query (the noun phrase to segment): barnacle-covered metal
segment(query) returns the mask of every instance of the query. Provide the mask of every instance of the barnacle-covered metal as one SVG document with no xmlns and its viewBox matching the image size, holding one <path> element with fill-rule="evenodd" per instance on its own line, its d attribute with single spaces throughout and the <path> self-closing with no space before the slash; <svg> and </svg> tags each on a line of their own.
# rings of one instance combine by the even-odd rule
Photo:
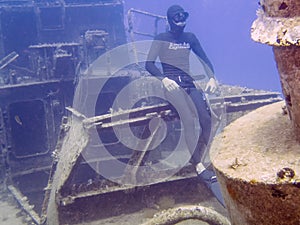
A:
<svg viewBox="0 0 300 225">
<path fill-rule="evenodd" d="M 294 170 L 290 168 L 284 167 L 286 168 L 284 168 L 277 172 L 277 174 L 278 178 L 282 179 L 286 179 L 291 180 L 293 177 L 294 179 L 295 174 Z"/>
<path fill-rule="evenodd" d="M 288 46 L 293 45 L 300 46 L 300 2 L 293 0 L 261 0 L 260 2 L 261 8 L 257 10 L 257 18 L 252 25 L 251 34 L 253 40 L 266 44 L 274 46 Z"/>
<path fill-rule="evenodd" d="M 300 140 L 300 78 L 300 19 L 300 1 L 296 0 L 261 0 L 260 3 L 261 7 L 257 12 L 257 18 L 252 25 L 251 32 L 252 40 L 273 46 L 273 49 L 281 82 L 283 94 L 284 94 L 288 112 L 293 124 L 297 139 Z"/>
</svg>

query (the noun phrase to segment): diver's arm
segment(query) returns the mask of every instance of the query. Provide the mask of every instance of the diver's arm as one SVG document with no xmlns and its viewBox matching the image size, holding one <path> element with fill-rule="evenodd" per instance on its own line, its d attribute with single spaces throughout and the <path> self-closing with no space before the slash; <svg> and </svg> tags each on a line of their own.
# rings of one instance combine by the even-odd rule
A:
<svg viewBox="0 0 300 225">
<path fill-rule="evenodd" d="M 191 40 L 191 46 L 192 50 L 196 55 L 203 65 L 204 68 L 206 72 L 208 77 L 210 78 L 214 78 L 214 69 L 212 64 L 205 53 L 199 41 L 195 35 L 193 34 L 192 33 Z"/>
<path fill-rule="evenodd" d="M 155 61 L 148 61 L 148 59 L 145 65 L 146 70 L 152 75 L 154 76 L 163 78 L 164 77 L 160 70 L 159 70 L 155 64 Z"/>
<path fill-rule="evenodd" d="M 169 77 L 164 77 L 164 76 L 156 66 L 155 63 L 155 61 L 150 61 L 148 59 L 145 66 L 147 71 L 154 76 L 155 76 L 161 79 L 163 84 L 165 88 L 169 91 L 175 90 L 179 88 L 179 86 L 175 81 L 168 78 Z"/>
<path fill-rule="evenodd" d="M 209 92 L 213 93 L 217 90 L 218 86 L 214 76 L 214 71 L 212 63 L 210 61 L 206 55 L 203 49 L 200 44 L 199 40 L 197 39 L 195 35 L 192 35 L 192 37 L 191 46 L 193 51 L 201 62 L 202 63 L 207 75 L 209 79 L 209 80 L 207 83 L 205 90 L 205 92 Z M 197 88 L 201 88 L 199 83 L 196 80 L 194 83 L 196 87 Z"/>
<path fill-rule="evenodd" d="M 156 59 L 158 58 L 159 52 L 159 51 L 161 48 L 160 44 L 162 43 L 161 41 L 157 41 L 157 39 L 155 39 L 152 44 L 150 50 L 148 54 L 147 60 L 145 66 L 146 70 L 152 75 L 162 80 L 162 82 L 165 88 L 169 91 L 175 90 L 179 88 L 179 85 L 173 80 L 169 79 L 169 78 L 164 76 L 164 75 L 155 64 Z"/>
<path fill-rule="evenodd" d="M 155 64 L 155 62 L 158 57 L 160 48 L 159 44 L 160 42 L 155 39 L 153 41 L 147 57 L 147 62 L 146 60 L 145 66 L 146 70 L 152 75 L 157 77 L 164 78 L 164 76 L 162 73 Z"/>
</svg>

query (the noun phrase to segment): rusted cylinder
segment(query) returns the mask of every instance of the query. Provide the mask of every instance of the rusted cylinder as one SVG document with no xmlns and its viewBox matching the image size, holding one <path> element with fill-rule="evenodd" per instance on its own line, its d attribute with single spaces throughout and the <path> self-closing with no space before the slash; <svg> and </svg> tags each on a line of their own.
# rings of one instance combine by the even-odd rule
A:
<svg viewBox="0 0 300 225">
<path fill-rule="evenodd" d="M 287 47 L 278 47 L 274 46 L 273 48 L 278 69 L 282 86 L 282 90 L 285 97 L 286 104 L 290 117 L 293 122 L 294 129 L 297 136 L 296 138 L 300 141 L 300 47 L 292 45 Z"/>
<path fill-rule="evenodd" d="M 257 18 L 252 25 L 251 34 L 253 40 L 273 46 L 273 50 L 281 82 L 283 92 L 288 110 L 298 141 L 300 141 L 300 47 L 300 0 L 260 0 L 261 9 L 257 11 Z"/>
<path fill-rule="evenodd" d="M 268 17 L 292 18 L 300 16 L 300 2 L 297 0 L 261 0 L 260 3 L 262 9 L 267 17 Z"/>
<path fill-rule="evenodd" d="M 272 46 L 280 76 L 282 88 L 289 116 L 283 115 L 282 110 L 283 102 L 273 104 L 256 110 L 237 120 L 231 124 L 218 136 L 214 140 L 211 147 L 211 157 L 222 191 L 232 225 L 289 225 L 300 224 L 300 113 L 300 0 L 260 0 L 261 9 L 257 11 L 257 18 L 252 25 L 251 34 L 253 40 Z M 291 118 L 293 126 L 289 125 Z"/>
<path fill-rule="evenodd" d="M 219 135 L 214 140 L 211 147 L 211 154 L 212 162 L 222 189 L 223 195 L 232 225 L 291 225 L 300 224 L 300 144 L 297 142 L 288 116 L 282 114 L 282 106 L 285 102 L 279 102 L 258 109 L 238 119 L 232 123 Z"/>
</svg>

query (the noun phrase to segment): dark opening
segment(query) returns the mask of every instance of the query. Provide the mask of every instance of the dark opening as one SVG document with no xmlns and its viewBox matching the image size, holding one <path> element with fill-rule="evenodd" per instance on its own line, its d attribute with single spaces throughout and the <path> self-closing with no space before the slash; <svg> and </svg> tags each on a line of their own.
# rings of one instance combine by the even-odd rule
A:
<svg viewBox="0 0 300 225">
<path fill-rule="evenodd" d="M 40 14 L 41 28 L 44 30 L 52 30 L 63 29 L 64 27 L 64 8 L 62 7 L 51 7 L 47 8 L 40 8 Z"/>
<path fill-rule="evenodd" d="M 279 10 L 284 10 L 288 8 L 288 5 L 284 2 L 283 1 L 279 7 Z"/>
<path fill-rule="evenodd" d="M 11 128 L 11 134 L 12 150 L 13 154 L 17 157 L 23 157 L 40 154 L 48 152 L 48 145 L 47 128 L 45 111 L 44 104 L 41 100 L 35 100 L 31 101 L 27 101 L 14 103 L 9 106 L 9 112 Z"/>
</svg>

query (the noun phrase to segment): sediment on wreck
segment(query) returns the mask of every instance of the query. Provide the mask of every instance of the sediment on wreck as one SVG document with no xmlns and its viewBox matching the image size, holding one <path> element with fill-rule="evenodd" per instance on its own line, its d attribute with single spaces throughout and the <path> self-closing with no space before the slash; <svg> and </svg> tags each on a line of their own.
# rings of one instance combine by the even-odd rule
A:
<svg viewBox="0 0 300 225">
<path fill-rule="evenodd" d="M 291 126 L 288 115 L 282 113 L 282 106 L 285 102 L 278 102 L 258 109 L 238 119 L 232 123 L 219 135 L 215 139 L 212 144 L 211 151 L 212 162 L 222 189 L 223 195 L 232 225 L 283 225 L 300 224 L 300 145 L 296 140 L 295 135 Z"/>
</svg>

